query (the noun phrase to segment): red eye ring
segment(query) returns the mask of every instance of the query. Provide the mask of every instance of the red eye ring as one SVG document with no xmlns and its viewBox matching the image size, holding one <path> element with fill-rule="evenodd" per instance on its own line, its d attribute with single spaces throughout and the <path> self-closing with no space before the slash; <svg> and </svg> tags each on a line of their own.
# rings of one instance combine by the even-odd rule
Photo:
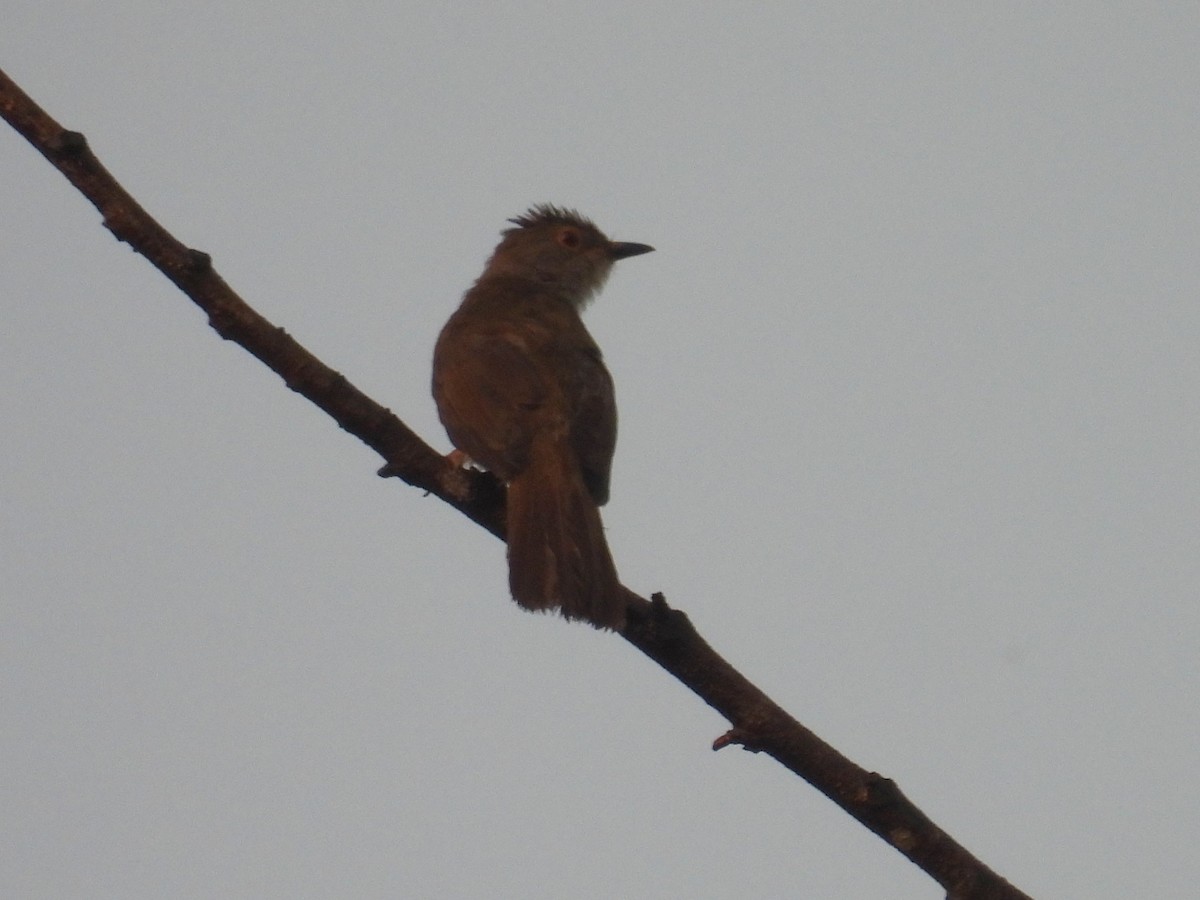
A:
<svg viewBox="0 0 1200 900">
<path fill-rule="evenodd" d="M 573 228 L 564 228 L 558 234 L 558 240 L 561 245 L 569 249 L 576 249 L 582 244 L 582 237 L 579 231 Z"/>
</svg>

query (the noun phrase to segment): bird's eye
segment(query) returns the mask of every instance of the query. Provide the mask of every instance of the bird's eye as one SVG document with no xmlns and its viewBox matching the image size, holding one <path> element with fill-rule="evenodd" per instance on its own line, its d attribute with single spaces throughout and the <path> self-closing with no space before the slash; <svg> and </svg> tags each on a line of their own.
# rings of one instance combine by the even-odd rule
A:
<svg viewBox="0 0 1200 900">
<path fill-rule="evenodd" d="M 558 240 L 561 245 L 569 249 L 576 249 L 581 245 L 582 239 L 580 232 L 576 229 L 570 228 L 565 228 L 560 231 L 558 235 Z"/>
</svg>

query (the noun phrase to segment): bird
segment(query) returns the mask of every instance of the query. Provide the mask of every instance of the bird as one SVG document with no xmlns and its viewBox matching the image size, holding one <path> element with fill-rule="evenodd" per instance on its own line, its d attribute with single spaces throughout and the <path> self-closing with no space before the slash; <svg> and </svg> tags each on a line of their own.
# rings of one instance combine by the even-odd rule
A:
<svg viewBox="0 0 1200 900">
<path fill-rule="evenodd" d="M 440 332 L 433 354 L 432 391 L 440 418 L 456 451 L 452 456 L 486 469 L 507 486 L 505 523 L 510 593 L 520 606 L 533 611 L 559 611 L 565 618 L 620 632 L 625 624 L 625 604 L 598 508 L 608 501 L 617 430 L 614 384 L 598 346 L 582 322 L 581 312 L 603 287 L 616 261 L 654 251 L 648 244 L 612 241 L 577 210 L 541 203 L 511 219 L 482 273 Z"/>
</svg>

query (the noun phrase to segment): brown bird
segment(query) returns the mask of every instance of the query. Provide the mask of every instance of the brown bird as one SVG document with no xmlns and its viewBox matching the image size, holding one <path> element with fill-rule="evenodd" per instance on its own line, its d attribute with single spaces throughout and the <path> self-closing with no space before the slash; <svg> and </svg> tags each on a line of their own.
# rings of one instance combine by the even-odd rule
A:
<svg viewBox="0 0 1200 900">
<path fill-rule="evenodd" d="M 625 621 L 625 606 L 597 507 L 607 502 L 617 420 L 613 383 L 598 346 L 583 324 L 579 313 L 602 287 L 615 261 L 654 250 L 648 245 L 610 241 L 594 224 L 574 211 L 542 204 L 513 219 L 481 275 L 441 331 L 433 356 L 433 393 L 441 419 L 455 448 L 507 484 L 507 539 L 511 596 L 531 611 L 558 608 L 567 619 L 582 619 L 599 628 L 621 629 Z"/>
</svg>

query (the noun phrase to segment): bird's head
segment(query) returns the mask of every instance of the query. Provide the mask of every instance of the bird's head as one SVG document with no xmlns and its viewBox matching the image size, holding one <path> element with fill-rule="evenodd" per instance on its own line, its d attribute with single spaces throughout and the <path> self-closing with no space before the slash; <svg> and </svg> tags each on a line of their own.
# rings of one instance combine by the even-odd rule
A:
<svg viewBox="0 0 1200 900">
<path fill-rule="evenodd" d="M 545 204 L 533 207 L 522 215 L 509 220 L 515 227 L 507 230 L 488 263 L 483 277 L 504 275 L 531 279 L 555 288 L 578 309 L 584 307 L 603 286 L 616 260 L 651 252 L 654 248 L 645 244 L 611 241 L 589 220 L 573 210 Z"/>
</svg>

